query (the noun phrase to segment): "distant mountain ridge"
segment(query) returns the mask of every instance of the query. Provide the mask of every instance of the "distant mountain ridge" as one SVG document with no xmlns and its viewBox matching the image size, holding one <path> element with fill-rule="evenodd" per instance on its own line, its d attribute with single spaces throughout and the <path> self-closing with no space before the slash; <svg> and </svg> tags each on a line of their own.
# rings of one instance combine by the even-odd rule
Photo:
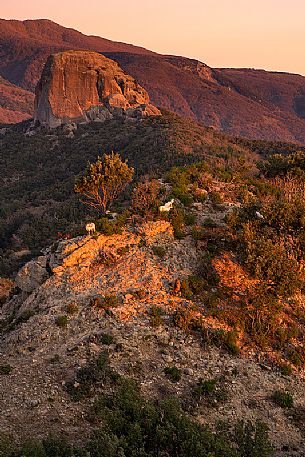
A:
<svg viewBox="0 0 305 457">
<path fill-rule="evenodd" d="M 152 103 L 229 134 L 249 138 L 300 143 L 305 145 L 305 77 L 286 73 L 280 73 L 249 69 L 213 69 L 196 60 L 177 56 L 162 56 L 146 49 L 128 44 L 115 42 L 103 38 L 85 35 L 75 30 L 63 27 L 49 20 L 32 20 L 26 21 L 0 20 L 0 74 L 3 78 L 16 86 L 15 93 L 20 87 L 27 92 L 22 92 L 13 106 L 6 88 L 6 97 L 0 98 L 0 122 L 16 122 L 32 115 L 32 110 L 24 107 L 23 97 L 30 100 L 47 58 L 52 53 L 64 50 L 84 49 L 97 51 L 118 62 L 125 71 L 137 79 L 150 95 Z M 4 92 L 3 81 L 0 81 L 0 93 Z"/>
</svg>

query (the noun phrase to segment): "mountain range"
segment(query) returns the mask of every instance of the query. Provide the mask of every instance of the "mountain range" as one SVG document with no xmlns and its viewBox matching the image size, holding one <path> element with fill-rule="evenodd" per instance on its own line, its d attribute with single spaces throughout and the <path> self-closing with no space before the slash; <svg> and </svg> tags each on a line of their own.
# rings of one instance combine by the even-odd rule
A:
<svg viewBox="0 0 305 457">
<path fill-rule="evenodd" d="M 123 69 L 137 80 L 148 92 L 154 104 L 215 129 L 234 136 L 305 144 L 305 76 L 250 69 L 214 69 L 199 61 L 182 57 L 161 55 L 143 48 L 94 36 L 87 36 L 75 30 L 63 27 L 49 20 L 0 20 L 0 122 L 4 124 L 18 122 L 32 117 L 33 111 L 34 91 L 47 58 L 52 53 L 64 50 L 81 49 L 97 51 L 118 62 Z"/>
</svg>

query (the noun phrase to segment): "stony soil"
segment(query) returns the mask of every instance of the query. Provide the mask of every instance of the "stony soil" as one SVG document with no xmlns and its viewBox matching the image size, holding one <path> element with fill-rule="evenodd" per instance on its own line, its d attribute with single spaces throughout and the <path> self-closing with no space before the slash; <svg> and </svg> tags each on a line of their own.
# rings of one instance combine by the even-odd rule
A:
<svg viewBox="0 0 305 457">
<path fill-rule="evenodd" d="M 275 405 L 270 398 L 275 389 L 287 389 L 293 393 L 295 405 L 294 410 L 304 415 L 305 386 L 301 375 L 282 376 L 279 371 L 259 361 L 255 352 L 242 351 L 242 356 L 234 357 L 215 347 L 206 347 L 198 335 L 188 335 L 173 326 L 172 315 L 176 309 L 190 304 L 183 297 L 172 294 L 174 279 L 189 276 L 202 258 L 193 238 L 187 237 L 180 241 L 174 239 L 171 224 L 162 221 L 145 224 L 137 229 L 127 230 L 122 235 L 85 237 L 60 242 L 45 252 L 47 270 L 52 272 L 51 276 L 37 287 L 34 267 L 19 272 L 19 287 L 22 287 L 22 277 L 28 291 L 29 283 L 28 271 L 32 273 L 35 286 L 32 292 L 21 292 L 2 306 L 0 317 L 4 328 L 0 342 L 1 365 L 10 364 L 13 368 L 10 374 L 1 376 L 0 390 L 1 430 L 17 435 L 22 439 L 29 436 L 42 437 L 51 431 L 56 432 L 62 431 L 77 441 L 89 434 L 92 426 L 87 417 L 93 398 L 78 403 L 72 402 L 65 389 L 65 383 L 74 378 L 75 372 L 102 351 L 109 353 L 111 367 L 119 373 L 139 381 L 143 394 L 158 398 L 170 395 L 179 397 L 191 415 L 201 422 L 215 423 L 219 420 L 260 419 L 266 422 L 270 428 L 270 436 L 276 447 L 276 456 L 304 456 L 305 444 L 301 421 L 296 422 L 288 412 Z M 200 378 L 207 379 L 219 378 L 228 395 L 228 400 L 211 405 L 194 402 L 192 392 Z M 117 295 L 120 303 L 109 315 L 89 303 L 97 295 Z M 163 325 L 156 328 L 151 325 L 150 311 L 153 305 L 162 308 Z M 181 369 L 182 375 L 180 382 L 173 383 L 165 376 L 164 369 L 175 365 Z M 58 316 L 67 315 L 67 305 L 77 304 L 77 312 L 68 316 L 68 327 L 60 327 L 55 323 Z M 115 339 L 109 347 L 100 342 L 103 333 L 111 334 Z M 152 250 L 154 245 L 167 247 L 164 258 L 158 257 Z"/>
</svg>

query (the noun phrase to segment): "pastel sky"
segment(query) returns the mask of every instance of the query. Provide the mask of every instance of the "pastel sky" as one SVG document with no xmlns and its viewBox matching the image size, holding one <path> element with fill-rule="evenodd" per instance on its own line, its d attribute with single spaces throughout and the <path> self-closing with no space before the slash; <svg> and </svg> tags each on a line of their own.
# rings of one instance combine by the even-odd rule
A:
<svg viewBox="0 0 305 457">
<path fill-rule="evenodd" d="M 160 53 L 182 55 L 198 59 L 213 67 L 248 67 L 305 74 L 305 0 L 90 0 L 1 0 L 0 17 L 8 19 L 23 19 L 48 18 L 65 26 L 74 28 L 86 34 L 97 35 L 114 40 L 137 44 Z"/>
</svg>

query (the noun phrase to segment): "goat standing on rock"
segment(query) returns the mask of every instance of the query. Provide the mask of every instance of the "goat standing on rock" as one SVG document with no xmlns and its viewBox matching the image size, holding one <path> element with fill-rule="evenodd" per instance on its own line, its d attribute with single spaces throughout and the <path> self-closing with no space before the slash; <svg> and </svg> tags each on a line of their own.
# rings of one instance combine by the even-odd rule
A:
<svg viewBox="0 0 305 457">
<path fill-rule="evenodd" d="M 88 235 L 91 235 L 95 233 L 96 229 L 95 224 L 91 222 L 92 223 L 87 223 L 86 226 L 86 230 L 88 233 Z"/>
</svg>

